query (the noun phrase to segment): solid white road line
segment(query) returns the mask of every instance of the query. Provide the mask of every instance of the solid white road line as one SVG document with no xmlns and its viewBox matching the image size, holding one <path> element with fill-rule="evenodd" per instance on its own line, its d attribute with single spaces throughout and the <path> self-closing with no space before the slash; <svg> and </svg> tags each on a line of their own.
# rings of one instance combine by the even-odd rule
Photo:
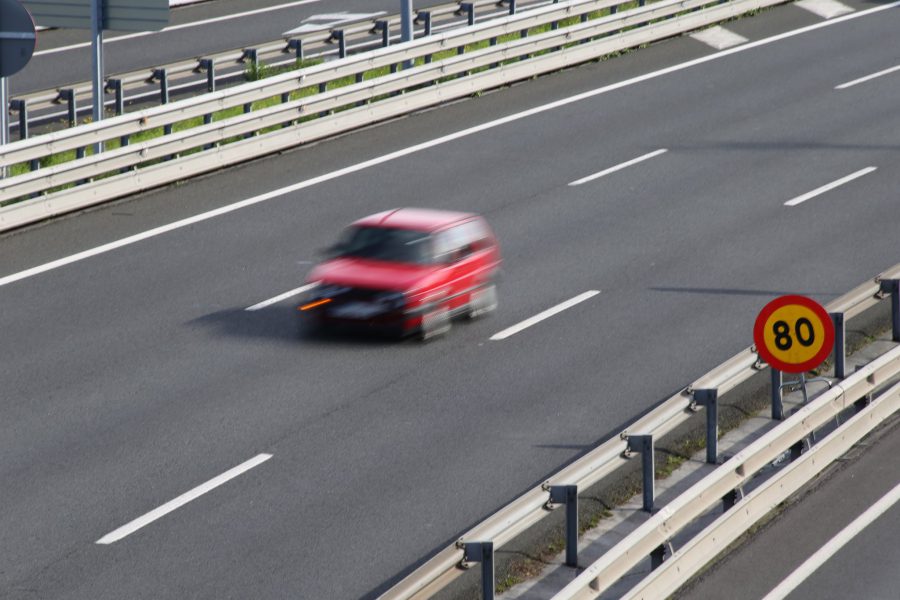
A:
<svg viewBox="0 0 900 600">
<path fill-rule="evenodd" d="M 900 70 L 900 65 L 894 67 L 848 82 L 835 87 L 836 90 L 842 90 L 892 73 Z"/>
<path fill-rule="evenodd" d="M 575 181 L 569 183 L 568 186 L 576 186 L 595 180 L 604 176 L 626 168 L 660 155 L 666 153 L 668 149 L 660 149 L 649 153 L 628 161 Z"/>
<path fill-rule="evenodd" d="M 877 167 L 871 166 L 853 173 L 833 182 L 816 189 L 803 195 L 797 197 L 784 203 L 785 206 L 796 206 L 814 197 L 824 193 L 877 170 Z"/>
<path fill-rule="evenodd" d="M 900 483 L 823 546 L 766 596 L 763 600 L 781 600 L 789 594 L 838 551 L 868 526 L 900 500 Z"/>
<path fill-rule="evenodd" d="M 700 42 L 719 50 L 721 50 L 745 43 L 749 40 L 740 35 L 720 26 L 715 26 L 690 34 L 690 37 Z"/>
<path fill-rule="evenodd" d="M 316 286 L 314 284 L 308 284 L 289 291 L 267 300 L 246 308 L 245 311 L 256 311 L 286 299 L 300 294 Z"/>
<path fill-rule="evenodd" d="M 838 16 L 854 12 L 854 9 L 835 0 L 796 0 L 795 5 L 826 19 L 831 19 Z"/>
<path fill-rule="evenodd" d="M 125 537 L 219 486 L 272 458 L 272 454 L 260 454 L 255 457 L 237 466 L 207 482 L 174 499 L 158 508 L 102 537 L 95 543 L 105 545 L 113 543 Z"/>
<path fill-rule="evenodd" d="M 237 13 L 166 27 L 160 31 L 138 32 L 114 37 L 104 38 L 104 44 L 161 33 L 174 31 L 249 16 L 302 5 L 320 2 L 322 0 L 299 0 L 294 2 Z M 62 52 L 91 46 L 91 41 L 34 52 L 32 56 L 38 56 Z"/>
<path fill-rule="evenodd" d="M 125 238 L 0 278 L 0 287 L 45 272 L 159 235 L 309 187 L 459 139 L 603 94 L 689 68 L 805 33 L 900 6 L 900 0 L 891 3 L 787 32 L 645 74 L 613 84 L 585 92 L 491 121 L 353 165 L 304 181 L 281 188 L 204 213 Z"/>
<path fill-rule="evenodd" d="M 500 332 L 492 336 L 489 340 L 496 341 L 505 339 L 552 316 L 557 314 L 582 302 L 600 293 L 600 290 L 590 290 L 579 295 L 542 312 Z"/>
</svg>

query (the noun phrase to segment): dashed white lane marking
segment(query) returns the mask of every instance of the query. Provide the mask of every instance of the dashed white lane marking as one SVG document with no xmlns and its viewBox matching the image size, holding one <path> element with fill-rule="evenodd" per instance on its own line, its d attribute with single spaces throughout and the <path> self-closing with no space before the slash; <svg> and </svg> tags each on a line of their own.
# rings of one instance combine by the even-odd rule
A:
<svg viewBox="0 0 900 600">
<path fill-rule="evenodd" d="M 785 206 L 795 206 L 810 199 L 847 183 L 877 170 L 878 167 L 870 166 L 814 190 L 803 195 L 797 197 L 784 203 Z"/>
<path fill-rule="evenodd" d="M 813 13 L 825 19 L 830 19 L 839 16 L 854 12 L 854 9 L 835 0 L 796 0 L 795 5 Z"/>
<path fill-rule="evenodd" d="M 690 34 L 690 37 L 714 48 L 720 50 L 746 43 L 748 39 L 738 34 L 719 26 L 715 26 L 695 33 Z"/>
<path fill-rule="evenodd" d="M 852 81 L 836 86 L 835 90 L 842 90 L 889 74 L 900 71 L 900 65 L 893 67 Z"/>
<path fill-rule="evenodd" d="M 496 334 L 489 339 L 494 341 L 503 340 L 550 317 L 576 305 L 600 293 L 600 290 L 590 290 L 579 295 L 542 312 Z"/>
<path fill-rule="evenodd" d="M 607 175 L 663 154 L 667 152 L 667 149 L 660 149 L 625 162 L 596 173 L 575 181 L 569 183 L 568 186 L 577 186 L 597 179 Z"/>
<path fill-rule="evenodd" d="M 886 512 L 900 500 L 900 483 L 823 546 L 766 596 L 763 600 L 781 600 L 789 594 L 838 551 L 879 517 Z"/>
<path fill-rule="evenodd" d="M 272 454 L 260 454 L 255 457 L 239 465 L 161 506 L 102 537 L 95 543 L 105 545 L 113 543 L 125 537 L 219 486 L 272 458 Z"/>
<path fill-rule="evenodd" d="M 322 0 L 299 0 L 285 4 L 267 7 L 203 20 L 185 23 L 164 28 L 160 31 L 144 32 L 138 32 L 104 39 L 104 43 L 108 43 L 126 40 L 161 33 L 168 32 L 249 16 L 302 5 L 320 2 Z M 34 52 L 32 56 L 38 56 L 89 47 L 92 42 L 85 42 L 76 44 Z"/>
<path fill-rule="evenodd" d="M 286 299 L 300 294 L 316 286 L 314 284 L 308 284 L 279 295 L 246 308 L 245 311 L 256 311 Z"/>
<path fill-rule="evenodd" d="M 900 5 L 900 0 L 832 20 L 818 23 L 732 48 L 571 96 L 461 130 L 309 179 L 286 186 L 203 213 L 83 251 L 6 276 L 0 276 L 0 287 L 160 235 L 298 191 L 303 189 L 453 141 L 591 98 L 733 55 L 837 24 L 894 9 Z"/>
</svg>

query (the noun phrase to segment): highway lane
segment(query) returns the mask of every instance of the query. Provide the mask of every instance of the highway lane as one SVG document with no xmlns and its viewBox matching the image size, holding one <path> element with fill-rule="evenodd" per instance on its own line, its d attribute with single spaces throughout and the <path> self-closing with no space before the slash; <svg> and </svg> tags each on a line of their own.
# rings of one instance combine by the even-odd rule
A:
<svg viewBox="0 0 900 600">
<path fill-rule="evenodd" d="M 801 291 L 825 301 L 896 261 L 895 215 L 897 113 L 879 97 L 897 94 L 895 78 L 839 92 L 833 86 L 882 69 L 895 55 L 869 42 L 895 27 L 896 12 L 836 25 L 509 123 L 0 288 L 4 404 L 2 545 L 20 550 L 3 561 L 1 587 L 12 597 L 280 597 L 287 591 L 303 597 L 360 597 L 651 405 L 747 344 L 753 316 L 769 297 L 782 291 Z M 425 346 L 351 340 L 296 341 L 289 301 L 251 314 L 243 308 L 297 286 L 311 259 L 346 221 L 375 210 L 410 203 L 486 212 L 500 236 L 507 261 L 498 316 L 455 329 L 449 338 Z M 678 40 L 617 61 L 579 69 L 288 154 L 2 239 L 3 275 L 151 224 L 230 202 L 576 92 L 709 52 L 692 40 Z M 100 537 L 263 451 L 274 458 L 117 543 L 98 547 Z M 501 330 L 591 288 L 601 294 L 505 340 L 489 341 Z M 852 184 L 789 209 L 782 203 L 872 163 L 881 168 Z M 668 153 L 576 188 L 567 183 L 663 147 Z M 831 65 L 818 59 L 838 47 L 842 58 Z M 829 241 L 839 223 L 846 223 L 847 236 Z"/>
<path fill-rule="evenodd" d="M 845 542 L 835 538 L 900 484 L 900 467 L 895 460 L 900 447 L 900 432 L 895 418 L 892 424 L 875 433 L 845 456 L 841 464 L 830 471 L 810 489 L 803 492 L 799 501 L 793 502 L 748 543 L 744 544 L 688 588 L 679 592 L 675 597 L 687 600 L 728 597 L 737 600 L 767 598 L 834 600 L 854 597 L 884 599 L 895 598 L 900 578 L 896 566 L 895 540 L 900 528 L 900 511 L 895 504 Z M 818 552 L 833 553 L 824 563 L 817 561 L 818 568 L 801 568 L 807 559 Z M 798 571 L 797 586 L 779 587 Z"/>
<path fill-rule="evenodd" d="M 217 0 L 172 9 L 169 30 L 138 37 L 126 32 L 107 32 L 105 44 L 106 75 L 162 65 L 204 55 L 273 41 L 311 16 L 344 12 L 363 14 L 379 13 L 394 14 L 399 11 L 399 2 L 395 0 Z M 74 83 L 89 81 L 91 76 L 90 30 L 61 29 L 39 32 L 36 54 L 27 67 L 10 79 L 11 95 L 52 89 Z M 417 9 L 443 3 L 439 0 L 417 2 Z"/>
</svg>

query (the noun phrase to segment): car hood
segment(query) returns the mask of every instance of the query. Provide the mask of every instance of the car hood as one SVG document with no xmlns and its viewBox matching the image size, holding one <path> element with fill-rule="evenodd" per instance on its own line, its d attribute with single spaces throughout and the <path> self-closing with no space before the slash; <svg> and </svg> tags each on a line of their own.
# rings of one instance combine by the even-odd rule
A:
<svg viewBox="0 0 900 600">
<path fill-rule="evenodd" d="M 308 277 L 308 281 L 320 281 L 325 284 L 332 284 L 344 286 L 395 291 L 409 291 L 419 287 L 441 267 L 430 265 L 420 265 L 388 262 L 356 258 L 337 258 L 325 262 L 315 267 Z"/>
</svg>

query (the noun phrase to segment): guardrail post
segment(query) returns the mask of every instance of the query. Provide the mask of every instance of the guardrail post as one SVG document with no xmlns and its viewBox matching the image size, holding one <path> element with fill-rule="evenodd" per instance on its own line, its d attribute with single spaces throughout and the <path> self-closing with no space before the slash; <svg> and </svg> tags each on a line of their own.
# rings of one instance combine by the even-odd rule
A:
<svg viewBox="0 0 900 600">
<path fill-rule="evenodd" d="M 28 139 L 29 135 L 29 122 L 28 104 L 27 99 L 14 99 L 10 101 L 10 108 L 18 113 L 19 137 L 20 140 Z M 29 163 L 29 167 L 31 171 L 37 171 L 40 167 L 40 163 L 39 159 L 32 159 Z"/>
<path fill-rule="evenodd" d="M 340 29 L 341 30 L 333 30 L 331 34 L 332 39 L 338 42 L 338 55 L 340 59 L 346 58 L 347 54 L 346 38 L 344 30 Z"/>
<path fill-rule="evenodd" d="M 200 69 L 206 72 L 207 86 L 207 93 L 212 93 L 216 91 L 216 64 L 214 58 L 206 58 L 204 59 L 200 59 L 198 65 Z M 204 125 L 208 125 L 212 123 L 213 119 L 213 113 L 208 113 L 203 115 L 203 121 Z M 213 144 L 206 144 L 203 150 L 208 150 L 215 146 Z"/>
<path fill-rule="evenodd" d="M 516 13 L 516 0 L 509 0 L 509 15 L 515 15 Z"/>
<path fill-rule="evenodd" d="M 294 51 L 296 61 L 299 63 L 304 60 L 304 47 L 302 39 L 289 39 L 288 42 L 288 49 Z"/>
<path fill-rule="evenodd" d="M 74 89 L 68 88 L 59 90 L 59 97 L 63 99 L 67 104 L 67 116 L 69 127 L 75 127 L 77 124 L 77 101 Z"/>
<path fill-rule="evenodd" d="M 390 22 L 386 20 L 379 20 L 375 22 L 375 30 L 381 32 L 382 42 L 382 47 L 388 47 L 390 44 Z"/>
<path fill-rule="evenodd" d="M 846 362 L 845 325 L 844 312 L 830 313 L 835 332 L 834 345 L 834 377 L 842 379 L 845 378 Z"/>
<path fill-rule="evenodd" d="M 67 104 L 67 118 L 69 123 L 69 127 L 73 127 L 77 126 L 77 102 L 75 90 L 71 88 L 59 90 L 59 97 L 63 99 Z M 84 158 L 85 154 L 85 147 L 76 148 L 76 159 Z"/>
<path fill-rule="evenodd" d="M 554 485 L 549 487 L 550 498 L 550 502 L 554 504 L 566 504 L 566 565 L 570 567 L 578 567 L 578 561 L 577 557 L 578 551 L 578 485 Z"/>
<path fill-rule="evenodd" d="M 115 98 L 114 102 L 115 114 L 118 116 L 124 114 L 124 85 L 122 79 L 108 79 L 107 86 L 112 89 Z M 124 147 L 130 144 L 130 135 L 124 135 L 120 137 L 120 147 Z"/>
<path fill-rule="evenodd" d="M 29 138 L 28 123 L 28 117 L 27 100 L 23 99 L 12 99 L 9 104 L 10 110 L 14 111 L 18 113 L 19 139 L 22 140 Z"/>
<path fill-rule="evenodd" d="M 319 93 L 325 93 L 327 90 L 327 82 L 323 82 L 319 84 Z M 328 115 L 331 113 L 328 111 L 323 111 L 318 114 L 320 118 Z"/>
<path fill-rule="evenodd" d="M 467 542 L 462 542 L 462 548 L 464 551 L 464 562 L 476 562 L 481 563 L 482 571 L 482 596 L 484 600 L 494 600 L 495 581 L 494 576 L 494 557 L 493 542 Z"/>
<path fill-rule="evenodd" d="M 167 68 L 162 68 L 160 69 L 156 69 L 153 74 L 153 78 L 159 80 L 160 88 L 160 103 L 163 105 L 168 104 L 170 99 Z M 172 130 L 172 124 L 164 125 L 164 134 L 167 135 L 171 134 Z"/>
<path fill-rule="evenodd" d="M 882 280 L 880 284 L 881 294 L 891 294 L 892 334 L 892 340 L 895 342 L 900 342 L 900 279 L 894 279 L 890 280 Z"/>
<path fill-rule="evenodd" d="M 475 7 L 474 3 L 460 3 L 460 11 L 466 13 L 467 19 L 467 23 L 469 26 L 474 25 L 475 21 Z M 465 50 L 464 46 L 459 46 L 457 49 L 457 54 L 460 55 L 464 54 Z M 459 76 L 464 76 L 468 75 L 468 72 L 464 72 Z"/>
<path fill-rule="evenodd" d="M 655 491 L 654 486 L 655 466 L 654 445 L 652 433 L 645 435 L 627 435 L 626 437 L 628 448 L 626 452 L 639 453 L 642 455 L 642 480 L 643 502 L 643 510 L 647 512 L 652 512 L 654 504 Z"/>
<path fill-rule="evenodd" d="M 424 29 L 423 34 L 426 38 L 427 37 L 432 35 L 432 14 L 428 11 L 421 11 L 417 13 L 415 21 L 421 20 Z M 429 54 L 424 57 L 424 63 L 429 65 L 432 61 L 432 55 Z"/>
<path fill-rule="evenodd" d="M 717 398 L 718 390 L 714 389 L 702 389 L 694 390 L 693 395 L 694 402 L 706 408 L 706 462 L 710 464 L 717 464 L 718 454 L 718 449 Z"/>
<path fill-rule="evenodd" d="M 243 61 L 249 59 L 250 63 L 250 67 L 252 71 L 254 79 L 257 80 L 261 78 L 259 72 L 259 66 L 258 49 L 254 48 L 248 48 L 243 50 L 243 54 L 240 61 Z"/>
<path fill-rule="evenodd" d="M 206 72 L 207 86 L 207 93 L 212 93 L 216 91 L 216 65 L 214 57 L 199 60 L 199 67 Z"/>
<path fill-rule="evenodd" d="M 474 25 L 475 21 L 475 7 L 474 3 L 468 2 L 464 3 L 460 3 L 460 10 L 466 14 L 467 18 L 467 25 Z"/>
<path fill-rule="evenodd" d="M 734 507 L 738 500 L 743 497 L 743 490 L 739 488 L 734 490 L 729 491 L 722 499 L 723 503 L 723 512 L 724 512 Z"/>
<path fill-rule="evenodd" d="M 779 421 L 784 420 L 783 395 L 782 391 L 783 385 L 783 375 L 781 371 L 770 366 L 771 384 L 771 419 Z"/>
<path fill-rule="evenodd" d="M 665 545 L 659 545 L 656 549 L 652 551 L 650 556 L 651 560 L 651 570 L 654 570 L 662 565 L 665 559 L 665 552 L 666 550 Z"/>
</svg>

